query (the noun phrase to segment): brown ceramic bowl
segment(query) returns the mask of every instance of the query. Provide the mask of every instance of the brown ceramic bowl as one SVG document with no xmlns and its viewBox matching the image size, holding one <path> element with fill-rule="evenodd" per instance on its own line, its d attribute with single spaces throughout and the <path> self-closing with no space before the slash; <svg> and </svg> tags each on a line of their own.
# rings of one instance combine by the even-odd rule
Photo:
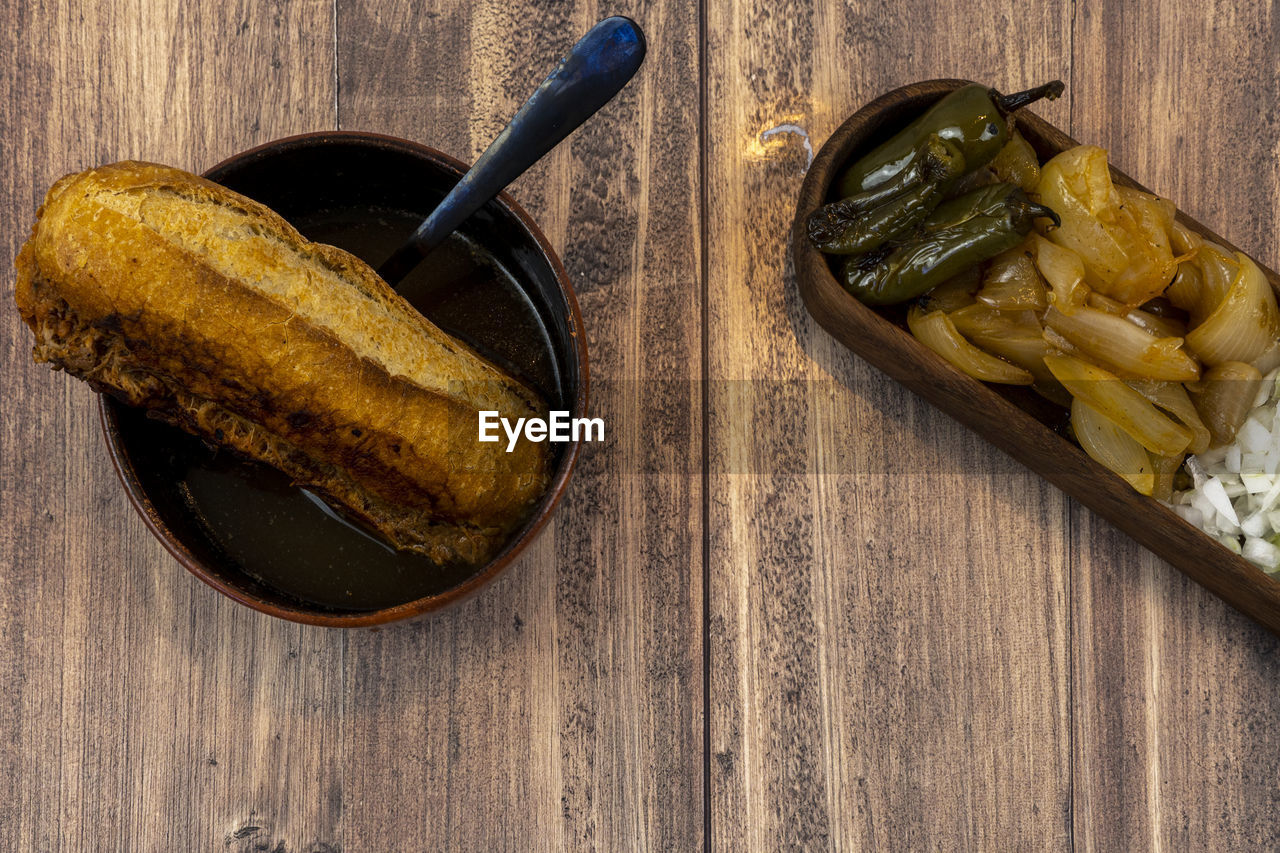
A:
<svg viewBox="0 0 1280 853">
<path fill-rule="evenodd" d="M 501 573 L 543 528 L 564 491 L 579 450 L 578 443 L 553 444 L 552 482 L 529 518 L 488 564 L 437 566 L 421 556 L 396 553 L 288 483 L 279 472 L 218 450 L 103 395 L 99 411 L 112 458 L 129 497 L 151 531 L 189 572 L 234 600 L 272 616 L 308 624 L 342 627 L 369 626 L 414 617 L 466 597 Z M 504 193 L 468 220 L 454 237 L 399 287 L 402 293 L 435 323 L 535 387 L 555 408 L 586 416 L 588 391 L 586 335 L 574 293 L 560 260 L 531 218 Z M 414 229 L 466 170 L 464 164 L 426 146 L 386 136 L 355 132 L 322 132 L 279 140 L 231 157 L 204 175 L 275 209 L 310 238 L 339 245 L 376 266 Z"/>
<path fill-rule="evenodd" d="M 810 314 L 832 335 L 857 354 L 976 432 L 1108 520 L 1218 596 L 1274 633 L 1280 634 L 1280 582 L 1231 552 L 1155 500 L 1136 493 L 1126 482 L 1097 463 L 1061 433 L 1067 413 L 1025 388 L 985 384 L 963 374 L 913 338 L 906 328 L 904 305 L 875 309 L 864 305 L 842 289 L 828 260 L 808 241 L 806 223 L 812 212 L 831 199 L 834 183 L 845 167 L 966 81 L 932 80 L 896 88 L 866 105 L 841 125 L 818 152 L 801 188 L 791 237 L 798 289 Z M 1018 112 L 1017 127 L 1043 161 L 1078 143 L 1028 110 Z M 1230 243 L 1181 212 L 1179 222 L 1234 251 Z M 1114 182 L 1141 189 L 1137 182 L 1112 167 Z M 1274 288 L 1280 293 L 1280 276 L 1263 267 Z"/>
</svg>

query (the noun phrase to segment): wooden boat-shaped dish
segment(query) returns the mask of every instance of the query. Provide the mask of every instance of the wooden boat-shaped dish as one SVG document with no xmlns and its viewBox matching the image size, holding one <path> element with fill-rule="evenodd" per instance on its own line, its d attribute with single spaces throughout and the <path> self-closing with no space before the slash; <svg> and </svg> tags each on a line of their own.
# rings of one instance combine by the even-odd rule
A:
<svg viewBox="0 0 1280 853">
<path fill-rule="evenodd" d="M 850 349 L 1122 529 L 1134 539 L 1270 631 L 1280 636 L 1280 582 L 1229 550 L 1155 500 L 1136 493 L 1126 482 L 1097 463 L 1061 432 L 1068 413 L 1025 388 L 985 384 L 962 373 L 913 338 L 906 329 L 904 306 L 872 310 L 841 288 L 826 257 L 809 243 L 805 226 L 810 213 L 828 201 L 833 182 L 844 166 L 900 129 L 944 95 L 969 81 L 936 80 L 903 86 L 875 99 L 843 123 L 819 151 L 801 188 L 792 236 L 797 285 L 808 310 L 821 326 Z M 1017 114 L 1017 127 L 1043 161 L 1077 142 L 1025 109 Z M 1234 250 L 1230 243 L 1180 212 L 1177 218 L 1193 230 Z M 1142 189 L 1141 185 L 1112 168 L 1114 182 Z M 1263 266 L 1273 288 L 1280 292 L 1280 276 Z"/>
</svg>

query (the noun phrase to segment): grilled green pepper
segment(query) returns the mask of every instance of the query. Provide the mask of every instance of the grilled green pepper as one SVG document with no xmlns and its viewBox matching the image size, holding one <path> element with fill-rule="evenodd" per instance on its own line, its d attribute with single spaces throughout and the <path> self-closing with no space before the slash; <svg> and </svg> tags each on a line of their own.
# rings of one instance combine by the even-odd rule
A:
<svg viewBox="0 0 1280 853">
<path fill-rule="evenodd" d="M 884 305 L 905 301 L 920 296 L 955 275 L 1017 245 L 1030 230 L 1035 218 L 1046 217 L 1057 223 L 1059 218 L 1052 210 L 1031 202 L 1022 190 L 1010 184 L 992 184 L 942 204 L 925 220 L 919 237 L 898 247 L 885 246 L 875 252 L 849 258 L 842 270 L 843 285 L 853 295 L 868 305 Z"/>
<path fill-rule="evenodd" d="M 808 222 L 810 239 L 819 250 L 832 255 L 864 254 L 890 241 L 903 237 L 922 224 L 942 199 L 943 186 L 935 182 L 926 182 L 864 213 L 849 215 L 843 210 L 831 210 L 842 203 L 838 202 L 819 210 Z"/>
<path fill-rule="evenodd" d="M 955 144 L 933 135 L 925 139 L 911 165 L 892 179 L 873 189 L 824 206 L 810 216 L 807 224 L 809 239 L 822 251 L 831 254 L 854 254 L 867 252 L 886 242 L 903 236 L 919 225 L 940 202 L 944 193 L 964 171 L 963 156 Z"/>
<path fill-rule="evenodd" d="M 1002 206 L 1017 208 L 1031 207 L 1038 211 L 1026 219 L 1023 235 L 1029 232 L 1033 218 L 1048 217 L 1057 225 L 1059 221 L 1057 214 L 1045 207 L 1031 202 L 1025 193 L 1012 183 L 993 183 L 978 188 L 940 204 L 925 221 L 922 227 L 926 234 L 952 228 L 999 212 Z"/>
<path fill-rule="evenodd" d="M 850 196 L 876 187 L 892 178 L 910 165 L 923 140 L 934 134 L 958 145 L 965 158 L 966 169 L 972 171 L 990 162 L 1008 141 L 1009 130 L 1006 118 L 1011 112 L 1042 98 L 1055 99 L 1065 88 L 1061 80 L 1008 96 L 977 84 L 968 84 L 950 93 L 904 129 L 855 163 L 841 177 L 838 185 L 841 196 Z"/>
<path fill-rule="evenodd" d="M 929 134 L 917 149 L 909 165 L 892 178 L 871 189 L 853 194 L 827 206 L 832 207 L 839 205 L 841 212 L 849 215 L 866 212 L 900 195 L 924 182 L 952 182 L 968 170 L 960 146 L 935 134 Z"/>
</svg>

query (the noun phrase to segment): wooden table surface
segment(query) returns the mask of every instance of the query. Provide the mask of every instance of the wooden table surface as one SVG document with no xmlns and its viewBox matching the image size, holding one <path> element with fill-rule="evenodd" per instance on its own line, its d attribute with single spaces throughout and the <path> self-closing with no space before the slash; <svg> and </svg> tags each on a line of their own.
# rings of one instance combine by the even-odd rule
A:
<svg viewBox="0 0 1280 853">
<path fill-rule="evenodd" d="M 798 300 L 784 238 L 808 159 L 846 115 L 885 89 L 914 80 L 957 75 L 1013 89 L 1061 76 L 1068 95 L 1039 112 L 1273 267 L 1280 266 L 1280 8 L 1265 0 L 1045 4 L 724 0 L 605 3 L 502 0 L 475 2 L 4 0 L 0 119 L 4 252 L 13 257 L 47 187 L 64 172 L 135 157 L 201 170 L 238 150 L 291 133 L 339 127 L 401 135 L 474 159 L 560 54 L 599 17 L 618 11 L 643 23 L 651 50 L 642 73 L 613 104 L 512 187 L 564 257 L 589 328 L 594 412 L 606 418 L 608 441 L 588 447 L 553 524 L 499 581 L 465 604 L 419 623 L 345 633 L 278 622 L 227 601 L 186 573 L 144 529 L 113 474 L 88 388 L 30 362 L 30 337 L 13 310 L 0 311 L 3 382 L 0 493 L 0 849 L 205 851 L 954 849 L 1273 850 L 1280 847 L 1280 643 L 1079 506 L 844 350 L 810 320 Z"/>
</svg>

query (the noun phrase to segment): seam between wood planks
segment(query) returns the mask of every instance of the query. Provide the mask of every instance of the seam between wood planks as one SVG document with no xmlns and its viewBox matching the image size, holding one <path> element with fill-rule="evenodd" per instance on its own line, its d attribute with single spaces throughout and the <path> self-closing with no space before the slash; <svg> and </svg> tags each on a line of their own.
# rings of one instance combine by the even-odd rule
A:
<svg viewBox="0 0 1280 853">
<path fill-rule="evenodd" d="M 707 59 L 708 25 L 707 0 L 698 0 L 698 77 L 699 81 L 698 122 L 699 187 L 698 192 L 700 296 L 701 368 L 701 447 L 702 607 L 703 779 L 703 850 L 712 851 L 713 819 L 711 777 L 712 742 L 711 666 L 710 497 L 710 436 L 709 255 L 708 198 L 707 193 L 709 165 L 708 135 L 708 76 Z"/>
</svg>

